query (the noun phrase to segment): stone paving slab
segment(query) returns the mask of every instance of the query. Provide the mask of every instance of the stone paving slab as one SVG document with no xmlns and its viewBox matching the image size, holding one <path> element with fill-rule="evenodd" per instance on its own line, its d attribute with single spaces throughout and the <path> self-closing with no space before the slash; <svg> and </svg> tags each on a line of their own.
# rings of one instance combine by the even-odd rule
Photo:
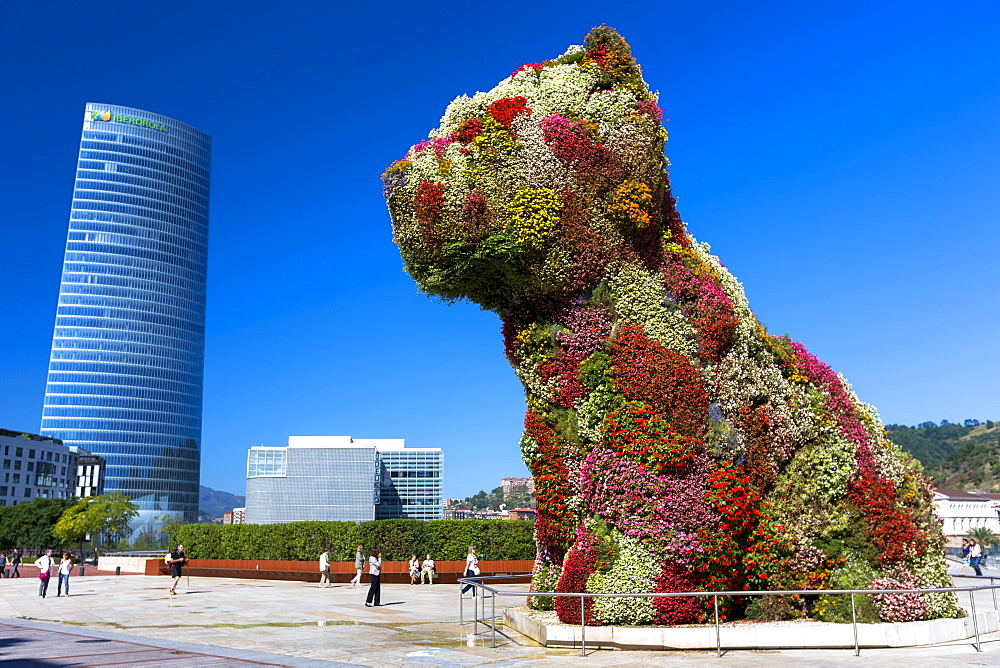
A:
<svg viewBox="0 0 1000 668">
<path fill-rule="evenodd" d="M 48 625 L 21 620 L 17 623 L 0 623 L 0 665 L 12 668 L 42 666 L 131 666 L 147 664 L 172 668 L 211 666 L 255 667 L 260 666 L 289 666 L 288 657 L 249 652 L 220 650 L 214 647 L 172 642 L 136 642 L 134 638 L 92 631 L 77 632 Z M 316 666 L 346 667 L 350 665 L 328 662 L 310 662 Z"/>
<path fill-rule="evenodd" d="M 9 630 L 0 637 L 0 665 L 9 658 L 2 653 L 22 645 L 15 640 L 31 637 L 17 627 L 73 634 L 79 639 L 102 638 L 133 646 L 126 651 L 152 658 L 118 664 L 102 646 L 101 653 L 113 663 L 97 663 L 97 648 L 108 643 L 74 642 L 78 656 L 95 661 L 89 664 L 74 657 L 64 660 L 51 651 L 17 654 L 23 665 L 210 665 L 219 658 L 223 665 L 247 665 L 252 662 L 275 665 L 427 666 L 527 666 L 614 665 L 837 666 L 849 663 L 881 666 L 1000 665 L 1000 633 L 983 637 L 983 652 L 977 652 L 968 641 L 930 647 L 864 650 L 858 660 L 851 650 L 791 650 L 729 651 L 719 660 L 712 651 L 590 651 L 584 659 L 577 650 L 545 648 L 512 631 L 499 628 L 496 649 L 485 626 L 459 625 L 459 598 L 457 585 L 385 585 L 380 608 L 364 607 L 365 589 L 343 584 L 321 589 L 314 583 L 212 578 L 183 579 L 178 596 L 167 595 L 168 577 L 131 575 L 116 577 L 88 577 L 75 582 L 72 597 L 38 599 L 36 581 L 0 580 L 0 620 Z M 504 605 L 523 605 L 522 597 L 498 597 L 496 611 L 500 616 Z M 976 596 L 977 605 L 993 608 L 987 592 Z M 467 620 L 472 613 L 472 600 L 462 601 Z M 34 643 L 47 649 L 62 643 L 51 641 Z M 188 652 L 165 657 L 163 651 Z M 517 592 L 521 585 L 502 588 Z"/>
</svg>

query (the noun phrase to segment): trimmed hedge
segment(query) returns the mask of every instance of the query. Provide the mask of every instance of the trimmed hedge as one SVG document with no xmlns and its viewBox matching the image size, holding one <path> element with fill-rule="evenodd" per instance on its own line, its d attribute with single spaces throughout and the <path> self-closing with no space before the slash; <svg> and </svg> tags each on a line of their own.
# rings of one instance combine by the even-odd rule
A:
<svg viewBox="0 0 1000 668">
<path fill-rule="evenodd" d="M 204 524 L 181 524 L 168 527 L 170 546 L 184 544 L 187 557 L 196 559 L 314 560 L 326 546 L 331 548 L 331 560 L 353 561 L 357 544 L 364 545 L 366 555 L 374 548 L 380 549 L 384 560 L 391 561 L 406 560 L 415 553 L 421 556 L 428 553 L 438 560 L 463 560 L 470 545 L 475 545 L 479 554 L 491 560 L 533 560 L 535 556 L 534 523 L 514 520 L 419 520 L 393 519 L 358 523 L 313 521 L 263 525 L 245 524 L 226 525 Z"/>
</svg>

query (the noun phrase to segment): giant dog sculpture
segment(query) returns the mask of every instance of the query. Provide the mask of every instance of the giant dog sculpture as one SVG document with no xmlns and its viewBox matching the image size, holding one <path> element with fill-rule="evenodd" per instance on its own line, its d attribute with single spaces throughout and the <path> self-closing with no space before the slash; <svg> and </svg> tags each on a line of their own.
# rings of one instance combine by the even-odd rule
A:
<svg viewBox="0 0 1000 668">
<path fill-rule="evenodd" d="M 749 308 L 741 284 L 684 227 L 671 194 L 660 109 L 622 37 L 603 25 L 557 59 L 522 66 L 487 93 L 459 97 L 449 105 L 439 127 L 382 175 L 395 237 L 407 269 L 422 291 L 450 300 L 468 299 L 500 314 L 507 357 L 525 387 L 527 409 L 521 452 L 535 478 L 538 506 L 535 590 L 615 592 L 847 587 L 947 586 L 941 530 L 931 511 L 931 489 L 919 466 L 890 442 L 874 409 L 858 400 L 845 381 L 798 343 L 768 333 Z M 604 599 L 587 606 L 588 623 L 687 623 L 704 618 L 705 607 L 696 599 Z M 814 596 L 747 601 L 724 599 L 729 616 L 844 618 L 844 597 Z M 894 621 L 956 615 L 955 599 L 949 595 L 881 595 L 867 603 L 867 616 Z M 557 598 L 555 606 L 563 621 L 579 622 L 579 602 Z"/>
</svg>

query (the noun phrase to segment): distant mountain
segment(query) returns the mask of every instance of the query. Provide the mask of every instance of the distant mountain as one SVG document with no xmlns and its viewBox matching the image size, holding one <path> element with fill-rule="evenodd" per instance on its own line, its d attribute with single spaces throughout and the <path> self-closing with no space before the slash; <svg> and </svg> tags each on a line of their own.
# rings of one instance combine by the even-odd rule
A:
<svg viewBox="0 0 1000 668">
<path fill-rule="evenodd" d="M 898 425 L 887 425 L 889 438 L 920 461 L 936 486 L 973 491 L 1000 491 L 1000 423 L 992 421 L 982 422 L 970 419 L 961 424 L 925 422 L 913 427 Z"/>
<path fill-rule="evenodd" d="M 205 486 L 200 486 L 200 501 L 199 522 L 210 522 L 217 518 L 221 518 L 224 512 L 230 511 L 237 507 L 245 507 L 245 497 L 215 490 Z"/>
</svg>

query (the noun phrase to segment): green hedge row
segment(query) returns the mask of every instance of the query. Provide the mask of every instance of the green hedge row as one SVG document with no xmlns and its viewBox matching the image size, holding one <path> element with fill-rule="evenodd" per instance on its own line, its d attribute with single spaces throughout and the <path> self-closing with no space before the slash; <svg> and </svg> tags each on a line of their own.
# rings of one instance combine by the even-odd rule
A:
<svg viewBox="0 0 1000 668">
<path fill-rule="evenodd" d="M 413 552 L 422 556 L 430 552 L 436 560 L 464 560 L 470 545 L 476 545 L 478 553 L 488 559 L 507 560 L 531 560 L 535 559 L 534 522 L 503 520 L 436 520 L 428 521 L 395 519 L 356 523 L 312 521 L 265 525 L 239 524 L 234 525 L 190 524 L 173 525 L 168 529 L 171 548 L 183 543 L 187 557 L 195 559 L 315 560 L 325 547 L 330 547 L 332 560 L 353 561 L 357 545 L 364 545 L 366 555 L 379 548 L 385 561 L 407 560 Z"/>
</svg>

